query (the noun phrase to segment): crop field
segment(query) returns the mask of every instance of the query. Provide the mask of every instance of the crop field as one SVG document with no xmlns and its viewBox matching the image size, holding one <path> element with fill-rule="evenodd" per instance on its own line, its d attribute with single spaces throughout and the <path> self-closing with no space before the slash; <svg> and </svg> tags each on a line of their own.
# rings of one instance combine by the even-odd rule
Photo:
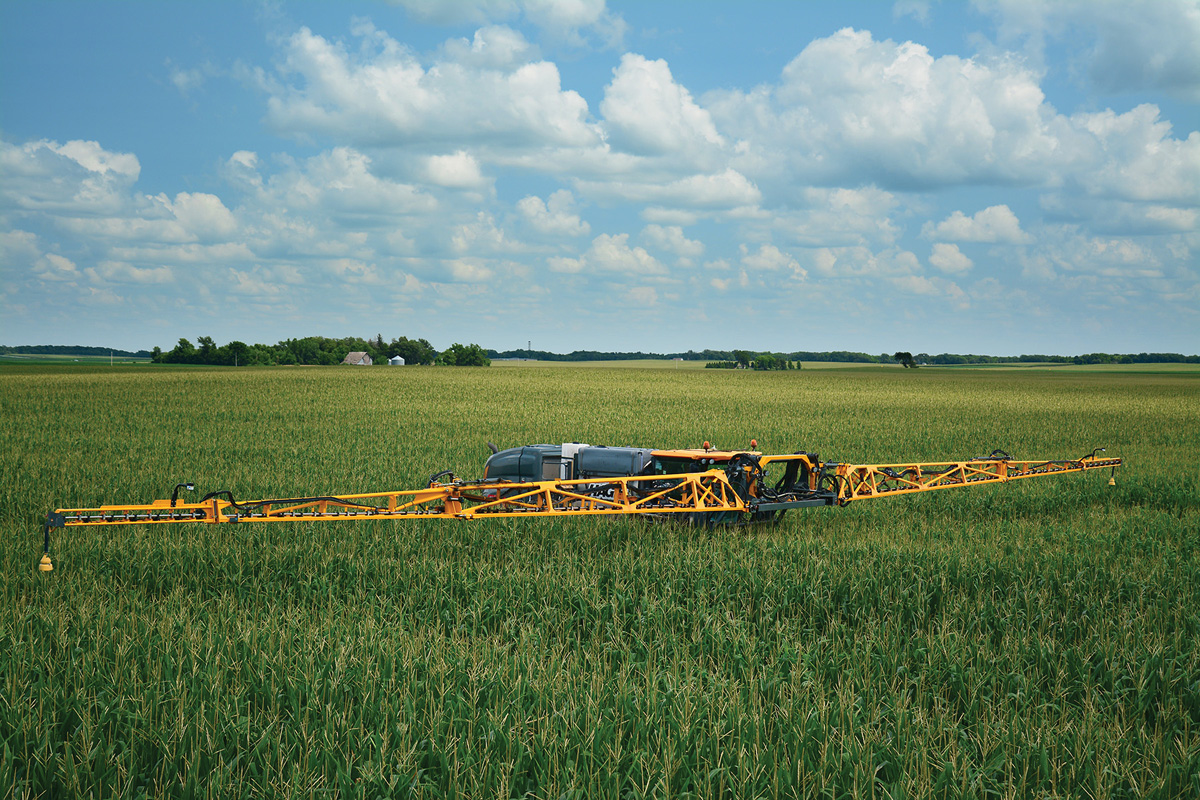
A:
<svg viewBox="0 0 1200 800">
<path fill-rule="evenodd" d="M 0 797 L 622 797 L 1088 797 L 1200 798 L 1200 372 L 839 369 L 763 373 L 705 369 L 201 368 L 77 366 L 0 366 L 0 531 Z M 745 446 L 754 437 L 765 452 L 813 451 L 838 462 L 964 459 L 1002 448 L 1018 459 L 1080 457 L 1100 445 L 1126 460 L 1113 488 L 1099 471 L 791 512 L 776 527 L 700 528 L 623 519 L 344 522 L 106 527 L 56 531 L 53 573 L 35 571 L 47 509 L 161 499 L 180 481 L 246 498 L 418 488 L 440 469 L 480 478 L 488 439 L 500 446 L 567 441 L 664 447 Z"/>
</svg>

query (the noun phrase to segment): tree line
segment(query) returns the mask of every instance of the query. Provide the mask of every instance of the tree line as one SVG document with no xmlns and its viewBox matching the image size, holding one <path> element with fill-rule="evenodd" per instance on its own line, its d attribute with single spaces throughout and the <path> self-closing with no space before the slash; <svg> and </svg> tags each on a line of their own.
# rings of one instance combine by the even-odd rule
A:
<svg viewBox="0 0 1200 800">
<path fill-rule="evenodd" d="M 731 351 L 732 359 L 712 361 L 705 364 L 705 369 L 752 369 L 766 371 L 800 369 L 801 365 L 799 361 L 784 353 L 757 352 L 742 350 Z"/>
<path fill-rule="evenodd" d="M 380 333 L 374 339 L 311 337 L 284 340 L 273 345 L 255 344 L 233 341 L 218 347 L 211 337 L 200 336 L 195 345 L 183 337 L 170 352 L 158 348 L 134 351 L 82 345 L 44 345 L 0 346 L 0 355 L 78 355 L 148 358 L 158 363 L 233 365 L 339 364 L 350 351 L 367 352 L 376 363 L 399 354 L 409 364 L 444 364 L 483 365 L 493 359 L 529 359 L 564 362 L 658 359 L 679 359 L 737 366 L 740 354 L 752 351 L 706 349 L 672 353 L 578 350 L 564 354 L 528 349 L 500 351 L 456 343 L 440 353 L 426 340 L 401 337 L 385 342 Z M 875 355 L 852 351 L 795 351 L 788 353 L 765 353 L 777 362 L 826 362 L 904 364 L 898 356 L 909 355 L 912 365 L 940 366 L 1019 363 L 1044 363 L 1069 364 L 1200 363 L 1200 356 L 1175 353 L 1092 353 L 1070 356 L 1039 354 L 996 356 L 971 354 L 885 353 Z"/>
<path fill-rule="evenodd" d="M 1118 363 L 1200 363 L 1200 355 L 1184 355 L 1177 353 L 1119 354 L 1097 353 L 1070 356 L 1035 354 L 1000 356 L 943 353 L 939 354 L 919 353 L 909 355 L 914 365 L 949 365 L 1027 363 L 1093 364 Z M 494 359 L 529 359 L 545 361 L 568 362 L 635 360 L 662 360 L 681 359 L 687 361 L 732 362 L 735 367 L 739 360 L 737 354 L 748 351 L 704 349 L 670 353 L 638 352 L 609 352 L 589 350 L 577 350 L 563 354 L 540 350 L 522 349 L 499 351 L 488 349 L 487 356 Z M 795 351 L 786 353 L 769 353 L 778 360 L 791 361 L 890 364 L 904 364 L 896 356 L 902 353 L 875 355 L 857 351 Z"/>
<path fill-rule="evenodd" d="M 0 345 L 0 355 L 51 355 L 74 356 L 107 356 L 111 355 L 126 358 L 151 358 L 151 351 L 146 350 L 130 351 L 121 349 L 76 345 L 40 345 L 8 346 Z"/>
<path fill-rule="evenodd" d="M 409 365 L 490 366 L 490 359 L 478 344 L 452 344 L 447 350 L 439 352 L 425 339 L 394 338 L 388 343 L 380 333 L 373 339 L 347 337 L 338 339 L 318 336 L 284 340 L 273 345 L 244 343 L 236 340 L 219 347 L 211 336 L 199 336 L 195 344 L 186 338 L 181 338 L 173 349 L 165 351 L 156 346 L 148 353 L 153 363 L 231 366 L 322 365 L 338 365 L 352 352 L 365 352 L 375 364 L 386 364 L 391 357 L 399 356 Z"/>
</svg>

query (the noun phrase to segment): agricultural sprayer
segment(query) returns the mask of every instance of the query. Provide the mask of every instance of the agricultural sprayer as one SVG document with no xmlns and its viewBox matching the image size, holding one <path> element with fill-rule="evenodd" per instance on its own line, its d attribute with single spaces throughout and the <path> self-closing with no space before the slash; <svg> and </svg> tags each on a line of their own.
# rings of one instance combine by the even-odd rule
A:
<svg viewBox="0 0 1200 800">
<path fill-rule="evenodd" d="M 1102 457 L 1102 447 L 1078 459 L 1017 461 L 1001 450 L 965 461 L 860 465 L 821 460 L 814 452 L 769 455 L 758 452 L 756 440 L 745 450 L 721 450 L 708 445 L 695 449 L 657 449 L 599 446 L 577 443 L 531 445 L 499 451 L 493 444 L 481 480 L 461 480 L 450 471 L 437 472 L 422 489 L 356 494 L 309 496 L 238 501 L 228 488 L 210 492 L 194 502 L 179 499 L 180 492 L 195 492 L 194 483 L 176 484 L 170 498 L 137 505 L 107 505 L 91 508 L 62 508 L 49 512 L 44 526 L 44 552 L 39 569 L 51 571 L 50 534 L 57 528 L 117 525 L 195 523 L 226 524 L 339 520 L 419 519 L 479 519 L 513 517 L 552 517 L 637 515 L 707 525 L 774 521 L 791 509 L 819 506 L 843 506 L 854 501 L 1111 468 L 1113 477 L 1122 459 Z"/>
</svg>

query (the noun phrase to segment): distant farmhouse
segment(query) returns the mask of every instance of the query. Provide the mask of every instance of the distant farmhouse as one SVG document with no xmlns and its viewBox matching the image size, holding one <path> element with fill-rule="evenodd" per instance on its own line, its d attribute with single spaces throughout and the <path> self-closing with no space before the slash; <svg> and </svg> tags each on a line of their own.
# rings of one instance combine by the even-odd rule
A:
<svg viewBox="0 0 1200 800">
<path fill-rule="evenodd" d="M 371 358 L 366 352 L 360 351 L 355 351 L 349 353 L 341 364 L 358 365 L 364 365 L 369 366 L 373 363 Z"/>
</svg>

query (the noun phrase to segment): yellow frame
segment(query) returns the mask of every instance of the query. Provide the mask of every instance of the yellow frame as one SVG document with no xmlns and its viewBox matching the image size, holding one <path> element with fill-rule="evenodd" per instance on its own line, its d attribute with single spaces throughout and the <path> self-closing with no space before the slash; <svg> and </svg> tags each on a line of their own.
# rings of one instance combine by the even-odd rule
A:
<svg viewBox="0 0 1200 800">
<path fill-rule="evenodd" d="M 236 504 L 216 497 L 194 503 L 159 500 L 143 504 L 57 509 L 48 516 L 47 529 L 63 527 L 139 524 L 204 523 L 214 524 L 262 522 L 422 518 L 468 520 L 486 518 L 664 514 L 754 511 L 756 488 L 751 482 L 749 503 L 735 492 L 724 469 L 715 467 L 707 471 L 667 475 L 541 481 L 524 483 L 456 481 L 432 485 L 425 489 L 306 498 L 245 501 Z M 860 465 L 818 462 L 806 454 L 761 455 L 759 466 L 801 460 L 808 468 L 808 490 L 819 494 L 818 475 L 823 471 L 836 489 L 825 498 L 842 506 L 856 500 L 908 494 L 1121 466 L 1121 459 L 1090 456 L 1077 460 L 1043 461 L 1014 461 L 1007 459 Z M 711 457 L 725 462 L 739 451 L 656 451 L 656 455 Z"/>
</svg>

